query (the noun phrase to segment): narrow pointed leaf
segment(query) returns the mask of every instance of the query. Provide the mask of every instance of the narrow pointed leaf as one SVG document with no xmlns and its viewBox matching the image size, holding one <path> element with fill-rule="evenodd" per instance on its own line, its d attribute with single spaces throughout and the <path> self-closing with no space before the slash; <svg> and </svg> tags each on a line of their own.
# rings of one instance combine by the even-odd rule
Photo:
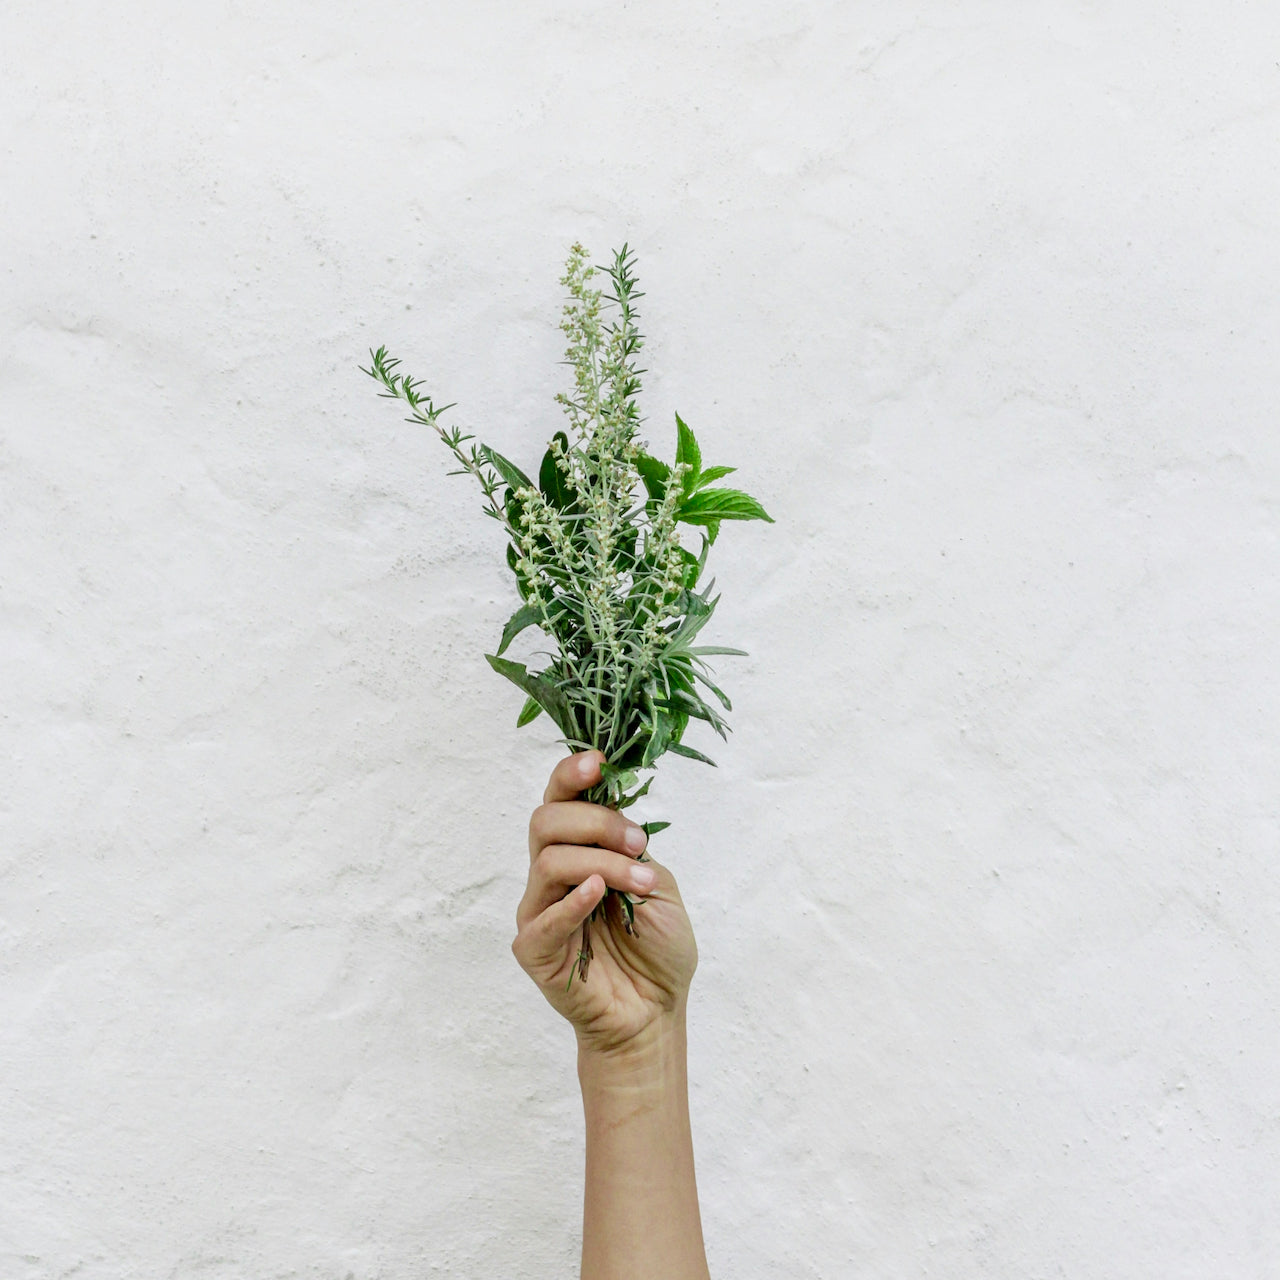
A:
<svg viewBox="0 0 1280 1280">
<path fill-rule="evenodd" d="M 659 709 L 655 713 L 655 726 L 646 747 L 641 767 L 647 767 L 660 757 L 670 743 L 672 724 L 671 718 Z"/>
<path fill-rule="evenodd" d="M 676 754 L 711 765 L 716 768 L 715 762 L 705 755 L 679 742 L 671 742 L 668 749 Z"/>
<path fill-rule="evenodd" d="M 516 727 L 520 728 L 536 719 L 543 709 L 536 699 L 530 696 L 526 700 L 517 719 Z"/>
<path fill-rule="evenodd" d="M 716 696 L 726 711 L 732 711 L 732 705 L 727 695 L 715 684 L 703 674 L 699 671 L 695 671 L 695 677 Z"/>
<path fill-rule="evenodd" d="M 519 593 L 523 600 L 528 600 L 530 593 L 527 577 L 518 568 L 519 554 L 514 545 L 509 543 L 506 552 L 508 565 L 515 576 Z"/>
<path fill-rule="evenodd" d="M 507 459 L 488 446 L 481 446 L 480 455 L 497 470 L 507 484 L 512 490 L 520 488 L 534 488 L 528 477 L 517 467 Z"/>
<path fill-rule="evenodd" d="M 686 494 L 692 493 L 697 484 L 701 469 L 701 453 L 693 432 L 677 413 L 676 418 L 678 436 L 676 458 L 676 464 L 687 463 L 689 467 L 683 482 L 683 489 Z"/>
<path fill-rule="evenodd" d="M 497 652 L 498 656 L 502 655 L 516 636 L 530 625 L 538 625 L 542 620 L 542 613 L 540 607 L 534 604 L 525 604 L 510 618 L 504 628 Z"/>
</svg>

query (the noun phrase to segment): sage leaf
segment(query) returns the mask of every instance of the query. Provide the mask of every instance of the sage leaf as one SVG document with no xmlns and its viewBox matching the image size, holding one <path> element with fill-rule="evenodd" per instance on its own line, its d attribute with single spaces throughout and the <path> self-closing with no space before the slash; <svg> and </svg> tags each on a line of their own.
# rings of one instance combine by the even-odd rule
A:
<svg viewBox="0 0 1280 1280">
<path fill-rule="evenodd" d="M 483 446 L 480 450 L 481 456 L 497 470 L 512 491 L 522 488 L 532 489 L 534 487 L 528 477 L 521 470 L 502 455 L 488 446 Z"/>
</svg>

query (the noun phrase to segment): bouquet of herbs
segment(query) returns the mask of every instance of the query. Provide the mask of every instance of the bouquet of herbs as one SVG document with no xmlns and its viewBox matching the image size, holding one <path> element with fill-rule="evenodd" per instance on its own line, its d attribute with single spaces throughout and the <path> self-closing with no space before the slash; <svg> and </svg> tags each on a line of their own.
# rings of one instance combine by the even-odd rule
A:
<svg viewBox="0 0 1280 1280">
<path fill-rule="evenodd" d="M 707 722 L 723 739 L 730 700 L 712 680 L 705 658 L 744 651 L 695 643 L 718 603 L 712 583 L 698 585 L 723 520 L 771 520 L 759 502 L 742 491 L 715 484 L 736 468 L 704 465 L 693 431 L 676 415 L 678 442 L 673 465 L 650 455 L 637 437 L 641 334 L 637 328 L 634 259 L 625 244 L 606 269 L 610 292 L 592 286 L 597 273 L 580 245 L 572 246 L 562 281 L 569 293 L 561 326 L 568 339 L 566 362 L 574 371 L 573 391 L 557 396 L 570 430 L 555 433 L 534 480 L 497 451 L 439 420 L 451 405 L 438 406 L 382 347 L 365 371 L 380 383 L 383 395 L 406 403 L 411 421 L 433 428 L 460 464 L 455 474 L 470 473 L 481 486 L 485 513 L 501 523 L 508 540 L 507 557 L 522 603 L 509 620 L 489 664 L 527 695 L 516 724 L 523 727 L 545 711 L 573 750 L 599 749 L 605 756 L 601 783 L 586 793 L 586 800 L 624 809 L 646 794 L 653 779 L 639 780 L 667 751 L 711 764 L 715 763 L 682 740 L 692 718 Z M 515 637 L 531 626 L 540 628 L 557 648 L 538 672 L 502 656 Z M 680 525 L 695 527 L 701 537 L 696 554 L 681 542 Z M 591 953 L 587 921 L 577 972 L 584 978 Z M 639 900 L 619 892 L 630 930 Z M 644 823 L 649 835 L 670 824 Z"/>
</svg>

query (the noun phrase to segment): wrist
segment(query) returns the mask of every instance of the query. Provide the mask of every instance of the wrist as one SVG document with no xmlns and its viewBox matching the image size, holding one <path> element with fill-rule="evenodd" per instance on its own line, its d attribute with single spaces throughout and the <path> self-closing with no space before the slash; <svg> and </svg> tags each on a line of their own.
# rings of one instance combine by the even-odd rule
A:
<svg viewBox="0 0 1280 1280">
<path fill-rule="evenodd" d="M 643 1093 L 650 1090 L 660 1092 L 675 1084 L 683 1088 L 687 1077 L 687 1036 L 684 1002 L 678 1008 L 662 1014 L 640 1031 L 623 1042 L 605 1047 L 578 1036 L 578 1075 L 584 1093 Z"/>
</svg>

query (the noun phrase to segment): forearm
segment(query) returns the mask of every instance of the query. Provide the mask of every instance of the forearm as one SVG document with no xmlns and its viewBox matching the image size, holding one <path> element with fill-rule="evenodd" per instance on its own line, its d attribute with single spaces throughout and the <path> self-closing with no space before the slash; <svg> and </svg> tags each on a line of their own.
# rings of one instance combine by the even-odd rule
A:
<svg viewBox="0 0 1280 1280">
<path fill-rule="evenodd" d="M 586 1123 L 586 1176 L 581 1280 L 708 1280 L 696 1187 L 688 1103 L 685 1017 L 683 1009 L 669 1021 L 653 1025 L 654 1034 L 621 1052 L 602 1055 L 580 1047 L 578 1064 Z"/>
</svg>

